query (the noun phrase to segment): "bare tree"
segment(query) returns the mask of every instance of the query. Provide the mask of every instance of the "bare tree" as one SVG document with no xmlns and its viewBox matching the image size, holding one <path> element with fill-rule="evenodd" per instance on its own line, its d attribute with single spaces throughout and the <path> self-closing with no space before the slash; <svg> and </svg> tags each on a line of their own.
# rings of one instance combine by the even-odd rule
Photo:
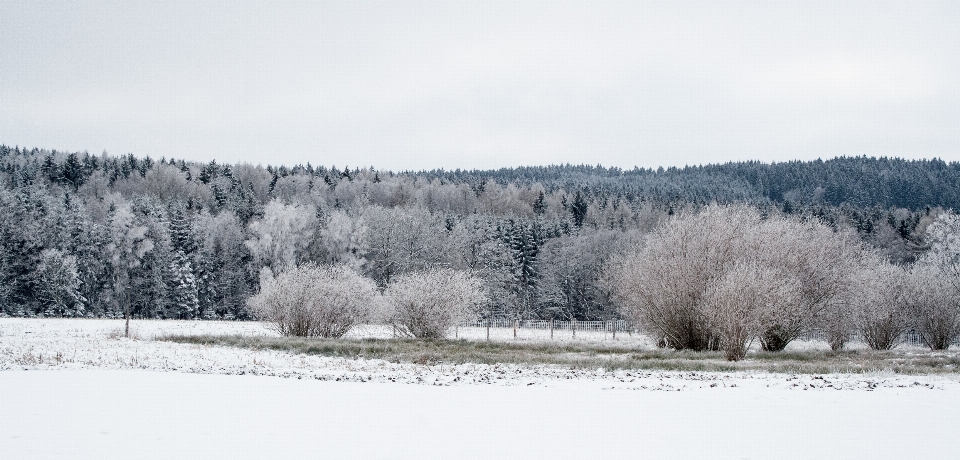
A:
<svg viewBox="0 0 960 460">
<path fill-rule="evenodd" d="M 391 319 L 401 334 L 418 338 L 444 338 L 456 326 L 477 317 L 478 309 L 485 300 L 482 288 L 482 281 L 466 272 L 447 269 L 435 269 L 424 272 L 409 273 L 395 277 L 385 292 L 386 299 L 391 309 Z"/>
<path fill-rule="evenodd" d="M 262 285 L 259 293 L 248 300 L 249 308 L 261 319 L 272 322 L 280 334 L 296 336 L 317 336 L 327 338 L 340 338 L 354 326 L 370 318 L 378 295 L 375 282 L 346 267 L 318 266 L 309 264 L 282 272 Z"/>
</svg>

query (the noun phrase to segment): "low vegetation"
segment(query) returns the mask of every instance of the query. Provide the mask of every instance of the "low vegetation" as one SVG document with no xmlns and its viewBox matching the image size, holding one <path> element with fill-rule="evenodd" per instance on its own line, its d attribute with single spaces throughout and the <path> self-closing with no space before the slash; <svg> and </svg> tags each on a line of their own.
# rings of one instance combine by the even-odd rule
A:
<svg viewBox="0 0 960 460">
<path fill-rule="evenodd" d="M 855 330 L 874 351 L 894 349 L 909 330 L 916 330 L 931 350 L 944 350 L 960 336 L 960 289 L 956 237 L 960 224 L 954 214 L 944 214 L 929 226 L 932 250 L 912 266 L 895 266 L 871 249 L 859 244 L 853 232 L 835 229 L 817 220 L 802 220 L 766 215 L 746 206 L 709 206 L 696 214 L 681 214 L 659 226 L 643 243 L 613 259 L 606 269 L 607 284 L 621 315 L 666 346 L 677 350 L 720 351 L 732 362 L 745 358 L 748 345 L 757 340 L 765 351 L 782 352 L 790 342 L 817 329 L 826 333 L 832 349 L 840 352 Z"/>
<path fill-rule="evenodd" d="M 431 365 L 476 363 L 485 364 L 557 365 L 577 369 L 598 369 L 659 370 L 693 372 L 757 371 L 810 374 L 890 372 L 904 374 L 956 373 L 960 367 L 960 356 L 956 353 L 936 353 L 899 350 L 867 350 L 780 352 L 750 352 L 739 362 L 728 362 L 723 351 L 702 351 L 662 349 L 638 350 L 616 345 L 487 342 L 433 339 L 333 339 L 290 337 L 261 337 L 210 335 L 169 335 L 158 340 L 198 345 L 235 347 L 256 350 L 273 350 L 292 353 L 354 359 L 380 359 L 392 362 Z"/>
</svg>

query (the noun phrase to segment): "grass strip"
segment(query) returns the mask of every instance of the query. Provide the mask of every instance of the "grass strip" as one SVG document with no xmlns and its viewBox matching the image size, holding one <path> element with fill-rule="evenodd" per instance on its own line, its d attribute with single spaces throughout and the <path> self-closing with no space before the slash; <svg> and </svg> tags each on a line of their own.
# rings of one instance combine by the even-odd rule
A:
<svg viewBox="0 0 960 460">
<path fill-rule="evenodd" d="M 332 339 L 293 337 L 255 337 L 235 335 L 166 335 L 156 340 L 207 346 L 220 346 L 260 350 L 275 350 L 289 353 L 355 359 L 380 359 L 396 363 L 411 363 L 428 365 L 473 363 L 490 364 L 555 365 L 578 369 L 690 371 L 698 372 L 763 371 L 782 373 L 809 374 L 890 372 L 909 375 L 955 373 L 960 372 L 960 356 L 954 352 L 938 353 L 893 350 L 889 351 L 856 350 L 836 352 L 824 351 L 752 352 L 741 362 L 727 362 L 721 352 L 697 352 L 686 350 L 679 351 L 668 349 L 638 350 L 616 345 L 605 346 L 592 344 L 483 342 L 463 340 L 371 339 Z"/>
</svg>

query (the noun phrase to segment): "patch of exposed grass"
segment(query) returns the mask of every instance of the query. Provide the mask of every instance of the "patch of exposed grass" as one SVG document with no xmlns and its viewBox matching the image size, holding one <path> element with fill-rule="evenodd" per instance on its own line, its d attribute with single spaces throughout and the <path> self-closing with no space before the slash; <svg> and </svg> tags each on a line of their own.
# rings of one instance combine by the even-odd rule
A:
<svg viewBox="0 0 960 460">
<path fill-rule="evenodd" d="M 332 339 L 289 337 L 256 337 L 224 335 L 170 335 L 157 339 L 178 343 L 235 347 L 257 350 L 276 350 L 290 353 L 356 359 L 380 359 L 396 363 L 439 364 L 460 364 L 467 363 L 490 364 L 505 363 L 535 365 L 558 365 L 577 369 L 640 370 L 662 370 L 688 372 L 760 371 L 809 374 L 889 372 L 904 374 L 960 373 L 960 355 L 953 353 L 935 353 L 861 350 L 836 352 L 826 351 L 754 352 L 741 362 L 726 362 L 722 352 L 677 351 L 669 349 L 638 350 L 616 345 L 486 342 L 462 340 L 366 339 Z"/>
</svg>

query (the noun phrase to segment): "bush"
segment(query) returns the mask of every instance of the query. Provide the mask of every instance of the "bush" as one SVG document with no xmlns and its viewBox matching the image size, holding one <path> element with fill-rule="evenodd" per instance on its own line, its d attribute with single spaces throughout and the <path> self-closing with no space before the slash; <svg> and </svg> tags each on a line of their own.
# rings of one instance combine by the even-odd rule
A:
<svg viewBox="0 0 960 460">
<path fill-rule="evenodd" d="M 718 278 L 729 261 L 733 260 L 734 243 L 748 226 L 758 221 L 758 216 L 744 208 L 715 208 L 709 208 L 699 215 L 686 215 L 675 218 L 657 228 L 642 246 L 611 262 L 606 270 L 605 281 L 623 316 L 635 322 L 647 333 L 657 338 L 665 345 L 675 349 L 707 350 L 719 348 L 719 338 L 710 325 L 709 319 L 703 308 L 703 298 L 713 280 Z"/>
<path fill-rule="evenodd" d="M 766 312 L 771 305 L 797 295 L 799 291 L 795 285 L 781 282 L 782 276 L 767 268 L 755 263 L 733 267 L 711 285 L 704 297 L 705 310 L 710 321 L 711 328 L 720 337 L 720 346 L 723 350 L 727 360 L 736 361 L 743 359 L 751 341 L 764 331 Z"/>
<path fill-rule="evenodd" d="M 449 269 L 435 269 L 426 272 L 410 273 L 396 277 L 388 287 L 385 293 L 386 300 L 391 309 L 391 320 L 400 334 L 418 338 L 445 338 L 450 330 L 459 324 L 477 318 L 477 308 L 486 300 L 483 294 L 481 280 L 466 273 Z"/>
<path fill-rule="evenodd" d="M 252 312 L 262 320 L 273 322 L 277 330 L 283 335 L 332 338 L 342 337 L 355 325 L 368 319 L 371 315 L 378 296 L 375 283 L 346 267 L 317 266 L 311 264 L 288 270 L 262 284 L 260 293 L 247 301 Z"/>
<path fill-rule="evenodd" d="M 902 340 L 904 334 L 910 327 L 910 303 L 916 291 L 912 281 L 902 269 L 885 262 L 858 272 L 854 283 L 857 294 L 851 306 L 856 316 L 856 327 L 863 341 L 871 348 L 877 350 L 888 350 L 897 346 Z"/>
<path fill-rule="evenodd" d="M 854 235 L 834 230 L 816 221 L 803 222 L 779 217 L 765 217 L 753 209 L 742 206 L 710 206 L 698 214 L 677 216 L 658 228 L 643 245 L 608 264 L 604 281 L 624 316 L 634 321 L 647 333 L 659 338 L 671 348 L 701 350 L 725 348 L 730 359 L 742 358 L 747 342 L 758 337 L 765 350 L 780 351 L 792 340 L 816 326 L 829 307 L 837 302 L 847 283 L 848 274 L 862 256 L 860 243 Z"/>
<path fill-rule="evenodd" d="M 764 312 L 766 328 L 759 338 L 763 349 L 767 351 L 781 351 L 792 341 L 822 323 L 823 317 L 830 314 L 833 306 L 841 301 L 849 282 L 850 273 L 861 264 L 865 255 L 858 237 L 851 232 L 837 231 L 815 220 L 805 221 L 783 218 L 771 218 L 756 227 L 748 253 L 755 253 L 761 264 L 779 275 L 773 282 L 778 287 L 793 286 L 797 291 L 787 290 L 791 294 L 772 302 Z"/>
<path fill-rule="evenodd" d="M 910 304 L 910 314 L 913 319 L 913 325 L 924 343 L 932 350 L 947 350 L 950 345 L 960 334 L 960 300 L 957 295 L 948 276 L 933 267 L 921 265 L 915 267 L 908 275 L 915 287 Z"/>
</svg>

